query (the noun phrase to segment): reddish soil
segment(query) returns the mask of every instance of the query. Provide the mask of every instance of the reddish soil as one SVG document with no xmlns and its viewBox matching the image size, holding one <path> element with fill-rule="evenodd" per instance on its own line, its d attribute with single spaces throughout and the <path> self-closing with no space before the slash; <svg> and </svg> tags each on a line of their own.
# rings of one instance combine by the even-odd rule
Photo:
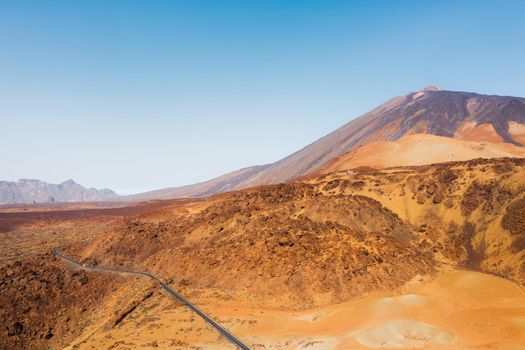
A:
<svg viewBox="0 0 525 350">
<path fill-rule="evenodd" d="M 525 257 L 522 218 L 525 189 L 525 160 L 508 158 L 447 163 L 417 167 L 402 167 L 376 171 L 338 172 L 285 184 L 266 186 L 224 194 L 197 201 L 155 202 L 124 208 L 90 209 L 3 213 L 4 231 L 0 236 L 2 258 L 11 260 L 1 263 L 0 321 L 6 325 L 0 346 L 5 349 L 63 347 L 70 345 L 72 349 L 157 347 L 185 349 L 195 346 L 201 348 L 228 348 L 226 344 L 197 319 L 146 281 L 76 271 L 47 253 L 51 247 L 58 246 L 67 254 L 95 265 L 122 267 L 150 271 L 160 276 L 221 321 L 241 333 L 256 348 L 282 349 L 302 347 L 337 348 L 352 346 L 361 349 L 385 342 L 394 346 L 399 334 L 404 335 L 400 347 L 449 348 L 456 346 L 491 348 L 490 338 L 517 348 L 525 341 L 521 335 L 525 330 L 517 318 L 525 299 L 520 290 L 525 283 Z M 450 324 L 429 316 L 425 308 L 414 308 L 402 313 L 378 311 L 377 296 L 409 294 L 398 302 L 412 301 L 411 292 L 433 295 L 428 307 L 435 314 L 450 315 Z M 494 331 L 489 323 L 477 320 L 484 299 L 489 307 L 484 313 L 499 320 L 502 329 Z M 499 284 L 481 274 L 456 276 L 453 271 L 467 269 L 504 277 L 505 283 Z M 404 332 L 409 328 L 420 330 L 425 343 L 416 342 Z M 356 310 L 371 317 L 357 322 L 342 316 Z M 287 333 L 277 333 L 278 320 L 288 320 Z M 477 281 L 475 290 L 464 287 L 468 281 Z M 311 309 L 320 310 L 318 319 L 309 315 Z M 459 291 L 465 294 L 457 300 L 449 295 Z M 377 337 L 386 329 L 393 333 L 385 338 Z M 449 290 L 440 280 L 454 281 Z M 393 316 L 402 314 L 409 320 L 400 321 Z M 297 317 L 308 320 L 308 324 L 291 320 Z M 362 298 L 372 304 L 357 304 Z M 341 328 L 329 326 L 341 321 Z M 468 304 L 469 294 L 476 303 Z"/>
</svg>

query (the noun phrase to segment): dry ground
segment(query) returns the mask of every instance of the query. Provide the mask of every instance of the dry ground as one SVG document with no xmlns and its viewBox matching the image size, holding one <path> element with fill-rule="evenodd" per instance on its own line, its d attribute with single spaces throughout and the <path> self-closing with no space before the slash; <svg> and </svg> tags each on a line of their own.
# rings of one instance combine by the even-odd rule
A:
<svg viewBox="0 0 525 350">
<path fill-rule="evenodd" d="M 281 185 L 267 186 L 220 195 L 199 201 L 163 202 L 126 209 L 120 208 L 20 213 L 5 213 L 2 217 L 2 259 L 0 273 L 0 321 L 4 324 L 0 347 L 8 349 L 30 348 L 113 349 L 157 348 L 176 349 L 210 349 L 233 348 L 199 318 L 166 296 L 156 285 L 141 279 L 79 271 L 49 255 L 48 248 L 59 245 L 65 253 L 95 265 L 116 266 L 152 271 L 256 349 L 372 349 L 376 348 L 475 349 L 520 349 L 525 347 L 525 257 L 525 159 L 500 159 L 387 169 L 382 171 L 340 172 Z"/>
</svg>

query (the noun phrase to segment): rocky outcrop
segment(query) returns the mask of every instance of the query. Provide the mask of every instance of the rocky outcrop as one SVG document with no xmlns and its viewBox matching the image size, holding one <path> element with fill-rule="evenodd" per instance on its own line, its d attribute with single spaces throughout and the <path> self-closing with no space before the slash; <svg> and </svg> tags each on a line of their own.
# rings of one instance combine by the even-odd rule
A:
<svg viewBox="0 0 525 350">
<path fill-rule="evenodd" d="M 48 253 L 43 255 L 31 256 L 6 262 L 0 262 L 0 323 L 5 326 L 0 330 L 0 348 L 8 350 L 15 349 L 46 349 L 59 342 L 73 338 L 79 334 L 85 318 L 96 310 L 99 302 L 111 289 L 115 282 L 113 276 L 98 274 L 88 274 L 82 270 L 73 270 Z"/>
<path fill-rule="evenodd" d="M 71 179 L 59 184 L 50 184 L 39 180 L 21 179 L 16 182 L 0 181 L 0 204 L 29 203 L 45 203 L 68 202 L 92 202 L 114 200 L 120 197 L 114 191 L 107 189 L 98 190 L 94 188 L 85 188 Z"/>
</svg>

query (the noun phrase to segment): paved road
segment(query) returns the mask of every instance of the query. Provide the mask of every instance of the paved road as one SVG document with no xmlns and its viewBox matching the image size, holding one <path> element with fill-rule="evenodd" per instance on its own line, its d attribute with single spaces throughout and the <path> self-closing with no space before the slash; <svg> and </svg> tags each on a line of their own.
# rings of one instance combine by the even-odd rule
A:
<svg viewBox="0 0 525 350">
<path fill-rule="evenodd" d="M 167 293 L 176 298 L 201 317 L 224 336 L 229 341 L 241 349 L 246 350 L 250 350 L 250 348 L 214 321 L 208 316 L 185 298 L 172 289 L 160 279 L 154 275 L 148 272 L 140 272 L 123 269 L 115 269 L 111 268 L 90 266 L 82 263 L 70 257 L 63 255 L 55 248 L 51 250 L 55 256 L 68 261 L 84 269 L 91 270 L 95 270 L 119 273 L 131 274 L 145 276 L 157 281 Z"/>
</svg>

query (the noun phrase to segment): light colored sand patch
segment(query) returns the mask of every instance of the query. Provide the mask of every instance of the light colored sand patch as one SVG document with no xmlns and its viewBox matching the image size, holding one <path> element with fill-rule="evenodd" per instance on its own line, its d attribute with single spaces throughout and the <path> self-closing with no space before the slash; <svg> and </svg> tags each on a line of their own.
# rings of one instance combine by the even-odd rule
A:
<svg viewBox="0 0 525 350">
<path fill-rule="evenodd" d="M 232 299 L 221 297 L 215 292 L 204 292 L 189 296 L 222 325 L 254 349 L 279 350 L 366 350 L 387 348 L 395 349 L 456 350 L 496 350 L 525 349 L 525 291 L 513 282 L 481 273 L 465 271 L 449 271 L 427 280 L 423 283 L 408 286 L 403 295 L 371 295 L 338 304 L 301 311 L 288 311 L 284 309 L 256 309 L 251 302 L 242 298 Z M 113 345 L 117 339 L 126 339 L 126 344 L 113 349 L 146 348 L 155 341 L 160 349 L 173 349 L 184 350 L 196 345 L 203 349 L 229 349 L 232 345 L 184 306 L 174 307 L 172 300 L 160 293 L 141 305 L 118 326 L 106 331 L 100 331 L 101 322 L 94 328 L 87 329 L 86 336 L 78 339 L 79 350 L 105 349 Z"/>
<path fill-rule="evenodd" d="M 407 294 L 403 295 L 394 297 L 385 297 L 378 300 L 377 303 L 378 307 L 381 308 L 397 306 L 408 307 L 421 307 L 425 305 L 427 301 L 428 297 L 423 296 L 415 294 Z"/>
<path fill-rule="evenodd" d="M 512 122 L 509 122 L 509 127 L 508 131 L 513 140 L 525 145 L 525 124 L 518 123 L 514 121 L 510 121 Z"/>
<path fill-rule="evenodd" d="M 422 348 L 427 346 L 436 344 L 445 345 L 453 343 L 455 338 L 453 335 L 437 327 L 430 324 L 411 320 L 401 319 L 403 320 L 391 320 L 377 325 L 368 329 L 359 332 L 354 336 L 358 343 L 373 348 Z"/>
<path fill-rule="evenodd" d="M 461 140 L 481 142 L 498 143 L 504 142 L 501 136 L 498 135 L 492 124 L 487 123 L 479 124 L 478 126 L 476 122 L 468 121 L 459 126 L 455 133 L 454 137 Z"/>
<path fill-rule="evenodd" d="M 365 166 L 380 169 L 391 167 L 413 165 L 422 165 L 452 161 L 463 161 L 478 158 L 521 157 L 525 157 L 525 148 L 502 142 L 497 143 L 470 141 L 425 134 L 414 134 L 405 136 L 393 142 L 380 141 L 371 143 L 351 151 L 335 159 L 324 167 L 320 172 L 327 173 L 352 169 Z"/>
<path fill-rule="evenodd" d="M 523 290 L 514 283 L 494 276 L 469 271 L 451 271 L 440 275 L 421 284 L 416 284 L 406 290 L 406 295 L 370 296 L 343 303 L 315 309 L 289 313 L 284 310 L 267 310 L 263 313 L 240 309 L 233 314 L 228 304 L 216 310 L 212 314 L 230 315 L 235 322 L 224 325 L 251 344 L 264 344 L 266 349 L 282 350 L 311 349 L 315 345 L 317 349 L 352 350 L 367 350 L 376 348 L 405 349 L 462 350 L 471 349 L 512 349 L 516 343 L 525 348 L 525 295 Z"/>
<path fill-rule="evenodd" d="M 309 313 L 305 314 L 300 314 L 295 316 L 296 319 L 303 321 L 313 322 L 318 319 L 319 319 L 320 316 L 319 313 Z"/>
</svg>

